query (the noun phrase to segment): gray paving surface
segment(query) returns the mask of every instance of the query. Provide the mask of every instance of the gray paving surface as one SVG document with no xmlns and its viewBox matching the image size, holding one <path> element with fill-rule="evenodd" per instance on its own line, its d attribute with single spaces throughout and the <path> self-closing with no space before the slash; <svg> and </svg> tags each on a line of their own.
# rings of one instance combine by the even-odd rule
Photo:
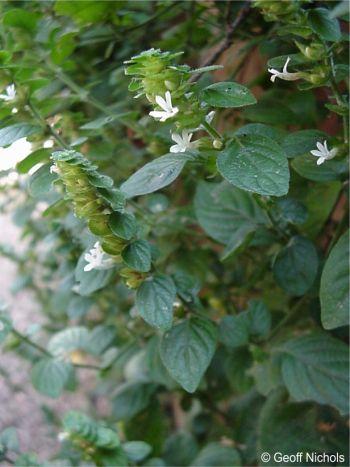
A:
<svg viewBox="0 0 350 467">
<path fill-rule="evenodd" d="M 58 429 L 46 423 L 42 407 L 47 406 L 60 416 L 69 409 L 86 410 L 88 405 L 88 400 L 84 391 L 88 387 L 93 385 L 92 375 L 86 375 L 86 371 L 82 370 L 85 383 L 77 393 L 66 393 L 58 399 L 54 400 L 39 394 L 32 388 L 29 378 L 29 364 L 14 353 L 0 351 L 0 367 L 6 370 L 9 375 L 9 381 L 0 375 L 0 431 L 9 426 L 15 426 L 18 430 L 21 450 L 35 452 L 41 460 L 47 460 L 56 452 L 59 446 L 57 439 Z M 9 312 L 15 325 L 20 331 L 24 331 L 30 325 L 34 323 L 43 323 L 44 318 L 39 311 L 34 298 L 30 291 L 22 291 L 15 295 L 11 294 L 10 288 L 16 276 L 16 266 L 10 261 L 0 256 L 0 298 L 6 301 L 9 306 Z M 1 243 L 8 243 L 21 246 L 20 232 L 11 222 L 7 216 L 0 215 L 0 221 Z"/>
</svg>

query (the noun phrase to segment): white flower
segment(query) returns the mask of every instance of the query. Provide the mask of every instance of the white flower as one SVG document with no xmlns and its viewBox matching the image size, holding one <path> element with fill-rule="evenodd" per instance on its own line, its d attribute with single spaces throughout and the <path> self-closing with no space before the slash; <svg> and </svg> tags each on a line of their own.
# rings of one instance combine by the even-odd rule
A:
<svg viewBox="0 0 350 467">
<path fill-rule="evenodd" d="M 5 329 L 5 325 L 4 325 L 3 321 L 0 320 L 0 332 L 4 330 Z"/>
<path fill-rule="evenodd" d="M 159 107 L 163 109 L 162 111 L 153 111 L 149 112 L 149 115 L 156 119 L 159 119 L 160 122 L 164 122 L 168 119 L 174 116 L 178 113 L 179 109 L 177 107 L 173 107 L 172 104 L 171 95 L 169 91 L 166 91 L 165 96 L 165 100 L 164 98 L 160 96 L 156 96 L 155 100 Z"/>
<path fill-rule="evenodd" d="M 206 115 L 205 120 L 209 125 L 211 123 L 214 117 L 216 112 L 215 111 L 211 111 Z"/>
<path fill-rule="evenodd" d="M 326 139 L 323 144 L 319 142 L 318 141 L 316 145 L 318 150 L 314 150 L 310 151 L 312 155 L 313 155 L 319 158 L 317 161 L 317 165 L 321 165 L 323 163 L 327 160 L 329 160 L 335 157 L 337 153 L 337 149 L 335 148 L 328 150 L 327 143 Z"/>
<path fill-rule="evenodd" d="M 270 79 L 273 83 L 277 77 L 283 80 L 292 81 L 296 80 L 300 78 L 300 73 L 291 73 L 287 71 L 287 66 L 291 59 L 288 57 L 283 68 L 282 72 L 272 68 L 268 68 L 268 72 L 273 74 L 272 75 Z"/>
<path fill-rule="evenodd" d="M 6 94 L 0 94 L 0 99 L 4 100 L 5 101 L 11 101 L 15 99 L 16 95 L 15 85 L 13 84 L 12 84 L 6 87 Z"/>
<path fill-rule="evenodd" d="M 108 255 L 103 251 L 99 242 L 96 242 L 90 252 L 85 254 L 84 258 L 88 264 L 84 267 L 84 271 L 88 272 L 94 269 L 108 269 L 113 267 L 114 263 L 113 259 L 108 257 Z"/>
<path fill-rule="evenodd" d="M 185 152 L 188 149 L 194 148 L 197 144 L 195 142 L 191 142 L 191 139 L 193 135 L 193 133 L 189 133 L 189 131 L 185 129 L 182 131 L 182 135 L 175 133 L 172 134 L 171 137 L 176 144 L 171 146 L 170 148 L 170 152 L 173 153 Z"/>
<path fill-rule="evenodd" d="M 60 432 L 57 437 L 60 442 L 62 442 L 69 438 L 70 433 L 63 431 L 65 432 Z"/>
<path fill-rule="evenodd" d="M 55 173 L 59 174 L 59 170 L 57 166 L 54 164 L 53 163 L 50 167 L 50 172 L 51 174 Z"/>
</svg>

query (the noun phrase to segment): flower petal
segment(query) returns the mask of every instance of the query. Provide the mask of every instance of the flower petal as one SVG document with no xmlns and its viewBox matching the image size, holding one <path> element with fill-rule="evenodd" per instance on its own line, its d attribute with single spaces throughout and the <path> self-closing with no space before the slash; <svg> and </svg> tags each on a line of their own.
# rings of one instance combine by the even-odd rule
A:
<svg viewBox="0 0 350 467">
<path fill-rule="evenodd" d="M 164 110 L 166 111 L 167 109 L 167 104 L 165 100 L 160 96 L 156 96 L 155 98 L 156 102 L 159 106 L 160 107 Z"/>
<path fill-rule="evenodd" d="M 311 152 L 310 150 L 311 154 L 317 157 L 324 157 L 324 156 L 323 152 L 321 152 L 317 150 L 311 150 Z"/>
</svg>

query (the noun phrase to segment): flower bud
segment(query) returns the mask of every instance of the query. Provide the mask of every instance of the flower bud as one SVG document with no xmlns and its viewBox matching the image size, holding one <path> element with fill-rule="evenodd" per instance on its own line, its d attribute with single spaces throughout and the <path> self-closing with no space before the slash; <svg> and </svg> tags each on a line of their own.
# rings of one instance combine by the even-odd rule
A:
<svg viewBox="0 0 350 467">
<path fill-rule="evenodd" d="M 215 139 L 212 144 L 215 149 L 222 149 L 223 145 L 222 141 L 218 140 L 220 139 Z"/>
</svg>

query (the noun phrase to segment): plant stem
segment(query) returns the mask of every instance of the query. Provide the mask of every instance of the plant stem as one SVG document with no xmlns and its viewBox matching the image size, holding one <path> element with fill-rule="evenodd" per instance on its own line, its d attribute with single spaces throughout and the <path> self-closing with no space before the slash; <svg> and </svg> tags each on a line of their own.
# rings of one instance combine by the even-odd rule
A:
<svg viewBox="0 0 350 467">
<path fill-rule="evenodd" d="M 12 331 L 12 333 L 18 337 L 18 338 L 24 342 L 37 350 L 43 354 L 49 357 L 52 357 L 52 354 L 43 347 L 33 341 L 28 337 L 17 330 L 13 328 Z"/>
<path fill-rule="evenodd" d="M 296 317 L 299 312 L 299 310 L 304 303 L 308 297 L 305 294 L 303 297 L 299 299 L 297 303 L 291 308 L 289 313 L 276 325 L 274 329 L 273 328 L 267 338 L 267 340 L 269 340 L 277 334 L 281 328 L 282 328 L 288 323 L 295 317 Z"/>
<path fill-rule="evenodd" d="M 222 140 L 223 138 L 209 123 L 204 120 L 203 120 L 202 124 L 203 126 L 210 135 L 215 139 L 217 139 Z"/>
<path fill-rule="evenodd" d="M 330 84 L 334 97 L 336 101 L 339 106 L 343 106 L 344 102 L 338 90 L 336 80 L 336 76 L 333 56 L 332 51 L 329 56 L 329 64 L 331 71 Z M 348 135 L 348 120 L 346 115 L 342 116 L 343 128 L 344 142 L 347 144 L 349 140 Z"/>
<path fill-rule="evenodd" d="M 43 347 L 33 341 L 28 337 L 17 330 L 16 329 L 12 329 L 12 333 L 18 337 L 18 338 L 24 342 L 37 350 L 44 355 L 50 358 L 54 358 L 54 356 L 48 351 Z M 82 364 L 72 363 L 72 365 L 76 368 L 89 369 L 98 371 L 102 369 L 99 366 L 90 364 Z"/>
<path fill-rule="evenodd" d="M 29 99 L 28 101 L 28 105 L 33 115 L 41 126 L 46 129 L 61 146 L 67 149 L 70 149 L 70 146 L 66 143 L 64 141 L 58 134 L 46 121 L 39 113 Z"/>
<path fill-rule="evenodd" d="M 200 66 L 203 67 L 209 66 L 215 63 L 219 59 L 223 52 L 231 46 L 233 38 L 235 32 L 238 27 L 248 14 L 250 9 L 250 1 L 245 1 L 241 9 L 237 14 L 233 22 L 227 24 L 226 34 L 225 38 L 222 43 L 218 50 L 206 61 Z"/>
</svg>

